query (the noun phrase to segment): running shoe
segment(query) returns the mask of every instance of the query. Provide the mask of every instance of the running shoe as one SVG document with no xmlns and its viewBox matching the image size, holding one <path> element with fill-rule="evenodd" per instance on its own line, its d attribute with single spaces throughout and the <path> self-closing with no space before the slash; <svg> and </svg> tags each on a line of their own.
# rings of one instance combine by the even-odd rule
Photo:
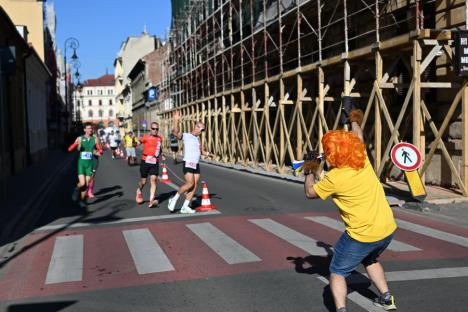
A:
<svg viewBox="0 0 468 312">
<path fill-rule="evenodd" d="M 152 208 L 153 206 L 157 206 L 159 203 L 157 199 L 152 199 L 154 200 L 150 200 L 148 204 L 148 208 Z"/>
<path fill-rule="evenodd" d="M 143 197 L 142 194 L 139 192 L 137 192 L 136 197 L 136 202 L 139 204 L 143 203 L 144 199 L 143 201 Z"/>
<path fill-rule="evenodd" d="M 191 214 L 196 213 L 196 211 L 187 206 L 183 206 L 180 211 L 183 214 Z"/>
<path fill-rule="evenodd" d="M 73 193 L 72 196 L 72 200 L 76 202 L 77 201 L 80 199 L 80 191 L 79 193 L 78 189 L 75 188 Z"/>
<path fill-rule="evenodd" d="M 171 197 L 168 202 L 168 209 L 170 212 L 174 212 L 175 208 L 176 201 L 174 197 Z"/>
<path fill-rule="evenodd" d="M 385 299 L 384 297 L 380 296 L 381 297 L 375 298 L 374 303 L 375 306 L 378 306 L 382 308 L 387 311 L 389 311 L 396 310 L 397 309 L 394 298 L 393 296 L 390 296 L 390 298 L 386 300 Z"/>
<path fill-rule="evenodd" d="M 90 199 L 95 197 L 91 188 L 88 188 L 87 195 L 88 199 L 89 197 Z"/>
</svg>

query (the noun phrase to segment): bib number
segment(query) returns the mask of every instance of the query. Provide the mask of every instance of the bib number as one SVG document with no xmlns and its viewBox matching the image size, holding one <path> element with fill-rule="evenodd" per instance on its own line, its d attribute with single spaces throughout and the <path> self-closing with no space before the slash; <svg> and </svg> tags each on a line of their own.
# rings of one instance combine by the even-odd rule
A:
<svg viewBox="0 0 468 312">
<path fill-rule="evenodd" d="M 90 152 L 81 152 L 81 159 L 84 160 L 91 160 L 92 158 L 92 153 Z"/>
<path fill-rule="evenodd" d="M 157 158 L 153 156 L 146 156 L 145 162 L 149 164 L 156 164 L 157 162 Z"/>
<path fill-rule="evenodd" d="M 192 162 L 188 161 L 185 163 L 185 167 L 193 169 L 197 169 L 197 167 L 198 163 L 196 162 Z"/>
</svg>

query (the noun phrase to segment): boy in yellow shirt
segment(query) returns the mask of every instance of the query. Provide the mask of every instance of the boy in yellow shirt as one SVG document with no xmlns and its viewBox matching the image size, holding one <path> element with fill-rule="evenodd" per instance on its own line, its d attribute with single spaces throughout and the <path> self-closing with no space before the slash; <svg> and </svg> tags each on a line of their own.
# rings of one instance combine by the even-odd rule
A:
<svg viewBox="0 0 468 312">
<path fill-rule="evenodd" d="M 334 247 L 334 253 L 330 266 L 330 286 L 336 307 L 338 312 L 346 312 L 346 305 L 347 287 L 345 278 L 361 263 L 365 266 L 368 275 L 381 294 L 373 303 L 387 310 L 396 310 L 394 297 L 390 294 L 382 265 L 377 260 L 379 256 L 391 242 L 393 234 L 397 227 L 391 210 L 386 199 L 384 191 L 368 159 L 363 141 L 363 134 L 359 124 L 362 119 L 362 111 L 355 110 L 349 113 L 349 121 L 351 122 L 352 132 L 340 130 L 330 131 L 323 136 L 322 141 L 326 161 L 331 168 L 320 181 L 316 182 L 317 172 L 320 162 L 317 158 L 305 161 L 303 168 L 305 176 L 304 192 L 308 198 L 315 198 L 319 197 L 324 200 L 330 196 L 339 209 L 341 217 L 345 224 L 346 229 Z"/>
</svg>

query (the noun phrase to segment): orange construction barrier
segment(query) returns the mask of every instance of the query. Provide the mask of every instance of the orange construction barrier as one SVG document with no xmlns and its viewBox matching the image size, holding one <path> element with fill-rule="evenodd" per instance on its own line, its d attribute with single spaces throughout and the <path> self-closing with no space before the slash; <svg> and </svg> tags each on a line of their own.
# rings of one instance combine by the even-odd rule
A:
<svg viewBox="0 0 468 312">
<path fill-rule="evenodd" d="M 195 208 L 196 211 L 203 212 L 207 211 L 216 210 L 216 207 L 210 203 L 210 196 L 208 190 L 207 183 L 204 181 L 202 181 L 202 199 L 201 206 Z"/>
<path fill-rule="evenodd" d="M 165 164 L 162 164 L 162 175 L 160 181 L 164 183 L 166 183 L 171 182 L 171 181 L 168 176 L 167 169 Z"/>
</svg>

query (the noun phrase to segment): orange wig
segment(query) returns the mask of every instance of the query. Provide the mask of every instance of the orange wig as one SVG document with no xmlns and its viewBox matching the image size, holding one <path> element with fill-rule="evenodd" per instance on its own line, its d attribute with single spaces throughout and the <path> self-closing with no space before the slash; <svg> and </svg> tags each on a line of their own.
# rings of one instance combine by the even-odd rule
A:
<svg viewBox="0 0 468 312">
<path fill-rule="evenodd" d="M 341 130 L 334 130 L 326 133 L 322 138 L 322 142 L 326 159 L 332 167 L 339 168 L 352 168 L 357 170 L 363 168 L 366 157 L 365 146 L 358 136 L 352 132 L 349 132 Z"/>
</svg>

